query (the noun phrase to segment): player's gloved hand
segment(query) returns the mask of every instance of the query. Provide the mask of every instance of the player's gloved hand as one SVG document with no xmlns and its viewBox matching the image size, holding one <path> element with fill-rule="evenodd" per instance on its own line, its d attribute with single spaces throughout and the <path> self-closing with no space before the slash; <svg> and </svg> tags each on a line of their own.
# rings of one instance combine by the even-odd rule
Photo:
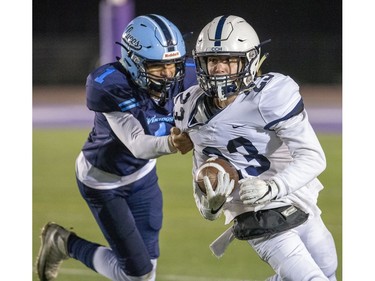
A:
<svg viewBox="0 0 375 281">
<path fill-rule="evenodd" d="M 253 205 L 257 205 L 261 204 L 266 203 L 275 198 L 279 191 L 278 187 L 274 181 L 266 181 L 256 178 L 248 178 L 240 181 L 240 189 L 239 193 L 240 197 L 244 204 Z"/>
<path fill-rule="evenodd" d="M 230 180 L 230 177 L 228 173 L 219 172 L 217 176 L 218 182 L 217 186 L 214 192 L 210 181 L 208 177 L 206 176 L 203 178 L 206 190 L 206 196 L 208 204 L 208 208 L 210 209 L 213 214 L 217 213 L 225 203 L 227 198 L 231 193 L 234 187 L 234 179 Z"/>
<path fill-rule="evenodd" d="M 170 131 L 169 142 L 170 146 L 171 146 L 181 152 L 181 154 L 185 154 L 190 151 L 193 147 L 193 144 L 189 136 L 186 132 L 182 132 L 182 134 L 180 129 L 176 127 L 172 127 Z"/>
</svg>

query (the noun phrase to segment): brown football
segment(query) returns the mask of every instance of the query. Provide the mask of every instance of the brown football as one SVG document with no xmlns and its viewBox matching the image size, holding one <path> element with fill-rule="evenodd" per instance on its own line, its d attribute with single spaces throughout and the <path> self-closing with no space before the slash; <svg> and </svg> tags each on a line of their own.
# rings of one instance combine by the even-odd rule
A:
<svg viewBox="0 0 375 281">
<path fill-rule="evenodd" d="M 229 173 L 230 179 L 234 179 L 234 186 L 233 191 L 237 185 L 239 180 L 239 176 L 237 171 L 235 167 L 229 162 L 221 158 L 210 158 L 204 162 L 197 170 L 195 176 L 195 181 L 198 185 L 201 191 L 206 195 L 206 191 L 203 179 L 204 176 L 208 176 L 214 191 L 217 187 L 217 175 L 220 171 Z"/>
</svg>

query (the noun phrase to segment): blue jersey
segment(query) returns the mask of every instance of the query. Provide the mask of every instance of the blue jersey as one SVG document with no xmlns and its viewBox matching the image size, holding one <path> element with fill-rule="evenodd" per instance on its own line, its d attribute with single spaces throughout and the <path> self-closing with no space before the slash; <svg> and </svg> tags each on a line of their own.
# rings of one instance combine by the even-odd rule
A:
<svg viewBox="0 0 375 281">
<path fill-rule="evenodd" d="M 82 149 L 83 154 L 90 164 L 103 171 L 120 176 L 130 175 L 141 168 L 148 163 L 148 159 L 142 159 L 136 158 L 114 133 L 103 113 L 110 112 L 123 112 L 129 113 L 135 117 L 143 127 L 145 134 L 155 136 L 163 136 L 168 135 L 171 128 L 175 124 L 172 113 L 173 109 L 173 98 L 168 99 L 166 103 L 163 107 L 159 106 L 149 95 L 146 91 L 140 88 L 129 79 L 124 68 L 119 62 L 104 65 L 96 69 L 88 76 L 86 84 L 86 97 L 87 107 L 95 113 L 94 126 L 87 140 Z M 185 81 L 180 83 L 172 88 L 171 93 L 173 97 L 185 88 L 190 86 L 197 82 L 193 79 L 185 79 Z M 193 68 L 188 66 L 186 72 L 191 72 Z"/>
</svg>

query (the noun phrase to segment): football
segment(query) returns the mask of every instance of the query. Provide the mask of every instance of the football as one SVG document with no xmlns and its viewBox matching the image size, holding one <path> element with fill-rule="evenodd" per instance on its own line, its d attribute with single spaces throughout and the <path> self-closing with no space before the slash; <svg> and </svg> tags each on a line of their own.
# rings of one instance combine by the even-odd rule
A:
<svg viewBox="0 0 375 281">
<path fill-rule="evenodd" d="M 229 173 L 230 179 L 234 179 L 234 186 L 233 191 L 237 185 L 239 180 L 239 176 L 237 171 L 235 167 L 229 162 L 221 158 L 210 158 L 204 162 L 197 170 L 195 176 L 195 181 L 203 193 L 206 194 L 206 191 L 203 179 L 204 176 L 208 176 L 214 191 L 217 187 L 218 182 L 217 179 L 217 175 L 220 171 Z"/>
</svg>

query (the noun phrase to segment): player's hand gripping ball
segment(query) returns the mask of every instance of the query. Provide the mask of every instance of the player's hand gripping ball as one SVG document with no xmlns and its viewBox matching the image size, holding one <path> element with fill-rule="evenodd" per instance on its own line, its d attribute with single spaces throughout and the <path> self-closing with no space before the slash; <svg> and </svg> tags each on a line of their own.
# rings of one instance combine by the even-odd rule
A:
<svg viewBox="0 0 375 281">
<path fill-rule="evenodd" d="M 208 159 L 200 166 L 196 172 L 195 177 L 195 181 L 203 193 L 206 194 L 206 190 L 203 178 L 206 176 L 209 178 L 211 184 L 214 191 L 216 190 L 218 183 L 218 174 L 220 171 L 224 173 L 228 173 L 230 177 L 230 180 L 234 179 L 234 186 L 233 191 L 238 184 L 239 178 L 238 172 L 234 166 L 229 162 L 221 158 L 212 157 Z"/>
</svg>

